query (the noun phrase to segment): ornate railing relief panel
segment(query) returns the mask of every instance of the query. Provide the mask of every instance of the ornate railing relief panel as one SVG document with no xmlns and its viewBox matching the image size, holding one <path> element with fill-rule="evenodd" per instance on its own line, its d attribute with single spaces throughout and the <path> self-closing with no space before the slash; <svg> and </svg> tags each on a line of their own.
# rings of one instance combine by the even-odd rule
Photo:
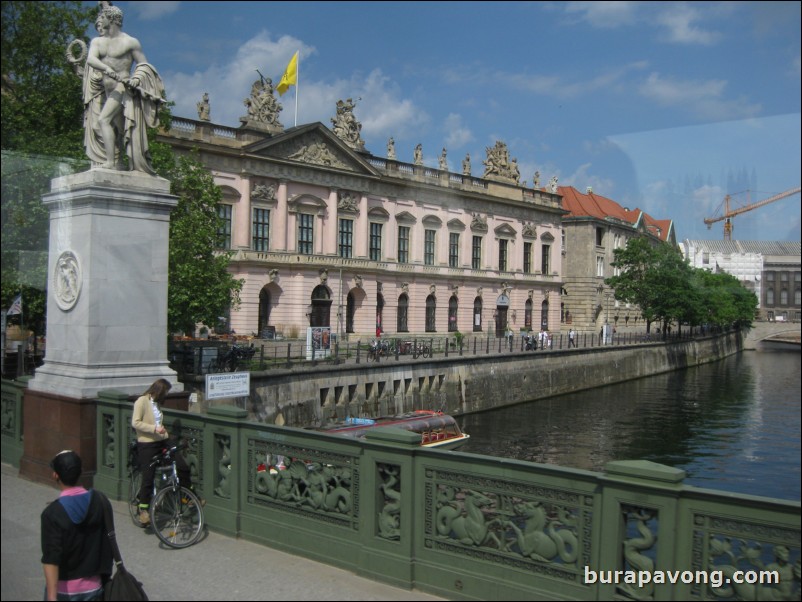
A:
<svg viewBox="0 0 802 602">
<path fill-rule="evenodd" d="M 526 483 L 432 469 L 426 471 L 425 489 L 424 545 L 432 550 L 446 551 L 525 570 L 582 585 L 582 568 L 591 562 L 591 525 L 594 501 L 592 495 Z"/>
<path fill-rule="evenodd" d="M 333 452 L 251 439 L 248 442 L 248 502 L 259 506 L 277 508 L 327 522 L 357 529 L 359 516 L 359 462 L 357 457 Z"/>
<path fill-rule="evenodd" d="M 799 600 L 801 591 L 802 557 L 800 550 L 800 531 L 708 514 L 699 513 L 694 515 L 692 570 L 719 571 L 723 581 L 720 588 L 714 584 L 695 584 L 690 593 L 697 599 L 720 600 Z M 742 571 L 759 579 L 758 571 L 770 571 L 779 577 L 779 584 L 774 578 L 764 574 L 764 583 L 735 583 L 734 576 L 737 571 Z"/>
</svg>

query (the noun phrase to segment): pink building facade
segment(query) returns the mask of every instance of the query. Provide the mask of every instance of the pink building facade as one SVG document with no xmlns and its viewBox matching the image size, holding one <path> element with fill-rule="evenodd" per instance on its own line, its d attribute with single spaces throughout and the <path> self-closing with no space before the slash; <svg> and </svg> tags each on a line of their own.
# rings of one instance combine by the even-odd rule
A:
<svg viewBox="0 0 802 602">
<path fill-rule="evenodd" d="M 230 325 L 238 334 L 303 333 L 308 326 L 330 326 L 333 333 L 360 338 L 375 336 L 378 328 L 385 336 L 444 336 L 454 333 L 500 336 L 511 330 L 560 330 L 562 274 L 561 196 L 555 191 L 525 188 L 504 178 L 471 176 L 469 162 L 461 174 L 375 156 L 362 150 L 355 150 L 320 122 L 271 133 L 245 128 L 227 128 L 200 121 L 175 119 L 172 132 L 161 137 L 180 153 L 195 149 L 224 192 L 220 212 L 225 224 L 222 245 L 233 252 L 229 271 L 245 281 L 239 308 L 231 311 Z"/>
</svg>

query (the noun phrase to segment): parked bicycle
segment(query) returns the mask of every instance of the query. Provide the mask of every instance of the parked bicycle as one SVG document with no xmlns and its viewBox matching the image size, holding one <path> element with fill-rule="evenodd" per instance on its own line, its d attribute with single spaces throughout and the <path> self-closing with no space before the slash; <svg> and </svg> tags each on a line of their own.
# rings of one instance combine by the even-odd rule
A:
<svg viewBox="0 0 802 602">
<path fill-rule="evenodd" d="M 154 489 L 149 511 L 150 523 L 159 539 L 168 546 L 175 548 L 184 548 L 192 545 L 200 539 L 205 524 L 202 503 L 195 493 L 188 489 L 180 486 L 175 457 L 182 445 L 177 445 L 165 448 L 152 462 L 150 466 L 155 466 Z M 135 462 L 136 452 L 133 445 L 129 457 L 129 472 L 130 478 L 128 502 L 130 515 L 135 525 L 145 527 L 139 520 L 139 493 L 143 477 L 142 472 Z"/>
<path fill-rule="evenodd" d="M 233 344 L 226 353 L 219 355 L 210 367 L 212 372 L 233 372 L 241 369 L 243 365 L 251 361 L 255 354 L 256 350 L 253 345 L 245 346 Z"/>
<path fill-rule="evenodd" d="M 377 361 L 382 357 L 388 357 L 394 354 L 394 349 L 390 342 L 385 340 L 385 341 L 375 339 L 371 341 L 368 351 L 368 360 Z"/>
</svg>

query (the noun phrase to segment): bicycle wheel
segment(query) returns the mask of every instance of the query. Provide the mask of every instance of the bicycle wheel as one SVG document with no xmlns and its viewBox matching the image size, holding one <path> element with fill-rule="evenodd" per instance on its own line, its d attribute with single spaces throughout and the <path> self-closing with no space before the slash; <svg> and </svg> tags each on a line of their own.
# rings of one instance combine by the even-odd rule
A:
<svg viewBox="0 0 802 602">
<path fill-rule="evenodd" d="M 137 470 L 132 472 L 129 483 L 128 502 L 129 512 L 133 522 L 136 526 L 144 528 L 144 526 L 139 519 L 139 492 L 141 488 L 142 478 L 142 473 Z"/>
<path fill-rule="evenodd" d="M 158 492 L 152 502 L 150 510 L 151 523 L 159 539 L 167 545 L 174 548 L 184 548 L 192 545 L 198 541 L 201 535 L 204 524 L 203 512 L 200 501 L 194 493 L 185 488 L 166 487 Z"/>
</svg>

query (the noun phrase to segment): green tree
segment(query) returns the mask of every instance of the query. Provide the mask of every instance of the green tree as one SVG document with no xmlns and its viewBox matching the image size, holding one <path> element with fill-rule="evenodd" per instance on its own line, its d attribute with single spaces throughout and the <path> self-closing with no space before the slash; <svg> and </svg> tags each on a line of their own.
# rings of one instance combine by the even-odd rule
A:
<svg viewBox="0 0 802 602">
<path fill-rule="evenodd" d="M 158 151 L 159 160 L 154 162 L 161 175 L 171 180 L 171 192 L 179 197 L 178 207 L 171 213 L 168 300 L 168 326 L 171 332 L 193 333 L 197 323 L 216 325 L 219 317 L 239 305 L 239 296 L 244 280 L 236 279 L 226 270 L 232 253 L 215 251 L 221 221 L 216 211 L 222 195 L 210 172 L 193 156 L 183 156 L 177 160 L 171 159 L 172 154 L 161 147 Z"/>
<path fill-rule="evenodd" d="M 49 224 L 48 212 L 41 203 L 41 195 L 48 190 L 50 179 L 83 167 L 71 160 L 82 156 L 82 113 L 81 84 L 65 57 L 65 48 L 72 39 L 82 39 L 95 13 L 95 9 L 87 9 L 82 2 L 4 2 L 2 6 L 2 115 L 2 223 L 1 292 L 2 303 L 5 308 L 17 294 L 22 293 L 25 324 L 41 334 L 45 329 L 47 251 Z"/>
<path fill-rule="evenodd" d="M 726 327 L 734 325 L 745 326 L 751 324 L 757 305 L 757 297 L 745 288 L 735 277 L 725 273 L 716 274 L 689 266 L 675 247 L 666 243 L 654 245 L 643 237 L 630 240 L 625 248 L 616 249 L 613 266 L 620 268 L 620 274 L 604 281 L 615 290 L 615 299 L 638 305 L 647 321 L 661 323 L 664 334 L 669 323 L 697 325 L 705 323 Z"/>
</svg>

